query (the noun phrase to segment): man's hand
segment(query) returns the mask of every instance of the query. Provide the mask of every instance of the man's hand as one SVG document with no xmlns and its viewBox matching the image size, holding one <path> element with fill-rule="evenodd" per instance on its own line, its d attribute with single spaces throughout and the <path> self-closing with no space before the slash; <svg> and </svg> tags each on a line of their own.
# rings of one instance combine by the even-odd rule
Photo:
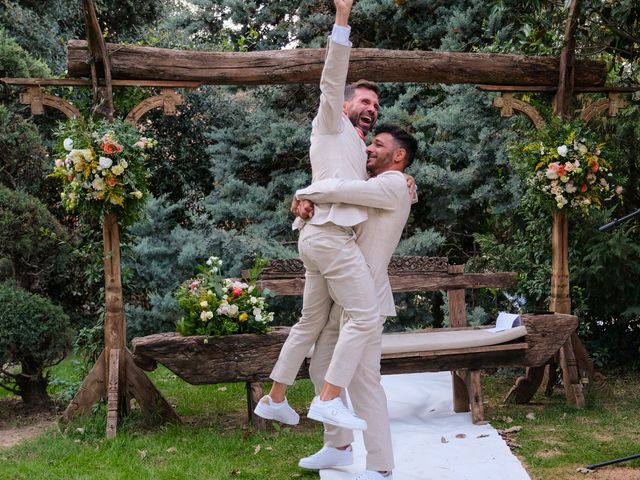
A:
<svg viewBox="0 0 640 480">
<path fill-rule="evenodd" d="M 408 190 L 411 192 L 415 190 L 416 186 L 414 177 L 405 173 L 404 174 L 406 181 Z"/>
<path fill-rule="evenodd" d="M 314 205 L 311 201 L 307 200 L 299 200 L 294 196 L 291 206 L 290 210 L 293 215 L 302 219 L 305 220 L 312 218 L 314 211 Z"/>
<path fill-rule="evenodd" d="M 335 24 L 343 26 L 348 26 L 348 20 L 353 3 L 353 0 L 334 0 L 336 8 L 336 15 Z"/>
<path fill-rule="evenodd" d="M 417 187 L 415 181 L 415 180 L 412 176 L 405 173 L 403 173 L 405 177 L 409 194 L 411 201 L 412 205 L 418 201 L 417 194 Z"/>
</svg>

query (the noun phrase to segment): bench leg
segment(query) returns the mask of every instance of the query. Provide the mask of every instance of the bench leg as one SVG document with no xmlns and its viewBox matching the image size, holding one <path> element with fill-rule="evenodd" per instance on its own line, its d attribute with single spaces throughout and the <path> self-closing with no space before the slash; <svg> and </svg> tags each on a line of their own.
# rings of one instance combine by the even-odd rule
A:
<svg viewBox="0 0 640 480">
<path fill-rule="evenodd" d="M 246 382 L 248 417 L 249 423 L 257 430 L 262 430 L 266 429 L 266 420 L 254 414 L 254 410 L 258 402 L 262 397 L 264 393 L 263 391 L 262 384 L 258 382 Z"/>
<path fill-rule="evenodd" d="M 458 413 L 471 411 L 472 418 L 472 422 L 476 424 L 484 422 L 484 412 L 480 376 L 480 370 L 460 370 L 456 371 L 452 371 L 453 387 L 453 400 L 454 412 Z"/>
</svg>

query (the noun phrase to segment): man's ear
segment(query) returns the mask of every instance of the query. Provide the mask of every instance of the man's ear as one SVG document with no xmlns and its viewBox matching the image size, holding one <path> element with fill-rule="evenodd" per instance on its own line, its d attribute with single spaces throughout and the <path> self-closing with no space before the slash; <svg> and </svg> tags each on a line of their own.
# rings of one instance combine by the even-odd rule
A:
<svg viewBox="0 0 640 480">
<path fill-rule="evenodd" d="M 394 163 L 405 163 L 406 155 L 407 151 L 403 148 L 397 148 L 393 153 L 393 159 Z"/>
<path fill-rule="evenodd" d="M 350 103 L 348 101 L 344 101 L 343 104 L 343 113 L 346 115 L 348 115 Z"/>
</svg>

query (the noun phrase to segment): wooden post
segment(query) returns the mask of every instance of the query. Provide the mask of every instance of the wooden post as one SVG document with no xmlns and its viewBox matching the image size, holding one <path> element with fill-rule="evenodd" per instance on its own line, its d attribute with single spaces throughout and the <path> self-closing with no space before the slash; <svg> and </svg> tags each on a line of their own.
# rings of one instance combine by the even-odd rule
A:
<svg viewBox="0 0 640 480">
<path fill-rule="evenodd" d="M 571 313 L 571 306 L 569 284 L 568 249 L 568 219 L 565 212 L 554 211 L 552 223 L 552 260 L 550 310 L 559 313 Z M 574 33 L 577 21 L 579 4 L 578 0 L 571 0 L 565 31 L 563 50 L 560 57 L 559 80 L 557 92 L 554 101 L 554 113 L 566 121 L 572 117 L 572 104 L 575 82 L 575 40 Z M 568 403 L 581 407 L 585 404 L 580 376 L 578 371 L 574 346 L 579 344 L 582 352 L 586 352 L 575 332 L 560 351 L 560 364 L 562 368 L 564 389 Z M 525 377 L 519 378 L 507 397 L 520 403 L 529 401 L 538 389 L 544 378 L 544 367 L 528 368 Z M 590 360 L 581 358 L 581 363 L 591 365 Z M 553 373 L 549 372 L 548 378 L 553 378 Z"/>
<path fill-rule="evenodd" d="M 107 400 L 107 416 L 106 437 L 111 438 L 116 436 L 118 419 L 129 413 L 131 398 L 137 398 L 144 414 L 159 421 L 179 421 L 177 415 L 148 378 L 135 364 L 130 353 L 126 347 L 126 327 L 121 275 L 120 234 L 117 214 L 111 213 L 105 216 L 103 226 L 105 290 L 104 349 L 89 375 L 85 379 L 80 389 L 63 414 L 63 419 L 67 421 L 77 414 L 90 412 L 94 403 L 100 400 Z M 113 121 L 114 112 L 111 83 L 110 64 L 92 0 L 83 0 L 83 9 L 87 30 L 88 41 L 92 56 L 92 79 L 96 109 L 106 120 Z M 105 84 L 98 89 L 98 81 L 102 78 Z"/>
<path fill-rule="evenodd" d="M 125 393 L 126 375 L 124 355 L 119 354 L 125 350 L 126 328 L 121 278 L 120 236 L 117 215 L 108 213 L 104 220 L 103 229 L 105 288 L 105 305 L 104 328 L 105 357 L 108 361 L 106 371 L 108 390 L 108 403 L 109 413 L 107 431 L 107 437 L 115 436 L 117 427 L 117 418 L 124 416 L 129 413 L 129 407 Z M 111 415 L 114 408 L 115 423 L 111 426 Z M 115 367 L 118 371 L 117 375 L 112 371 Z M 111 353 L 115 351 L 119 352 L 114 357 Z M 116 384 L 113 384 L 115 378 Z"/>
</svg>

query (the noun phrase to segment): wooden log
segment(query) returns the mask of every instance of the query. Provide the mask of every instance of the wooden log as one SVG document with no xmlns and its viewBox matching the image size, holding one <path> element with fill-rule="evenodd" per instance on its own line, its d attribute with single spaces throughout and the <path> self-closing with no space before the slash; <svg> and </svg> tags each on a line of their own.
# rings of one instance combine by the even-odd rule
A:
<svg viewBox="0 0 640 480">
<path fill-rule="evenodd" d="M 104 323 L 105 359 L 110 359 L 110 353 L 112 349 L 125 350 L 126 332 L 121 274 L 120 236 L 117 215 L 109 214 L 105 216 L 103 227 L 105 286 L 105 312 Z M 125 395 L 126 373 L 124 359 L 124 355 L 119 355 L 118 376 L 120 384 L 119 405 L 120 415 L 127 415 L 129 408 Z M 105 384 L 109 385 L 111 363 L 107 363 Z"/>
<path fill-rule="evenodd" d="M 249 382 L 259 382 L 267 380 L 282 346 L 288 335 L 289 328 L 275 327 L 267 334 L 244 334 L 215 337 L 194 336 L 184 337 L 176 333 L 165 333 L 132 339 L 133 355 L 136 364 L 148 366 L 152 361 L 162 364 L 189 383 L 196 385 L 203 384 L 242 381 Z M 309 378 L 304 367 L 301 375 Z"/>
<path fill-rule="evenodd" d="M 191 384 L 205 384 L 242 381 L 249 382 L 266 381 L 288 334 L 288 327 L 277 327 L 267 335 L 253 334 L 234 335 L 222 337 L 205 337 L 201 336 L 183 337 L 176 333 L 165 333 L 132 339 L 134 361 L 138 364 L 149 365 L 155 362 L 160 363 Z M 524 315 L 523 320 L 527 330 L 525 338 L 514 342 L 492 346 L 382 355 L 381 370 L 383 374 L 408 373 L 517 366 L 541 366 L 556 352 L 578 325 L 577 317 L 570 315 Z M 308 378 L 308 371 L 306 363 L 300 370 L 298 378 Z"/>
<path fill-rule="evenodd" d="M 107 44 L 111 65 L 111 74 L 113 79 L 144 79 L 186 81 L 197 81 L 208 84 L 245 85 L 318 83 L 324 63 L 325 49 L 299 49 L 252 52 L 210 52 L 167 49 L 129 45 Z M 380 82 L 412 82 L 458 84 L 525 85 L 558 86 L 559 57 L 552 57 L 460 52 L 382 50 L 378 49 L 352 49 L 348 81 L 364 78 Z M 86 41 L 72 40 L 68 42 L 67 67 L 69 77 L 86 77 L 90 75 L 89 54 Z M 577 86 L 603 86 L 606 79 L 606 64 L 600 61 L 582 60 L 575 63 L 575 80 Z"/>
<path fill-rule="evenodd" d="M 261 382 L 246 382 L 248 416 L 249 422 L 256 430 L 266 430 L 266 421 L 264 418 L 260 417 L 254 413 L 254 410 L 264 393 Z"/>
<path fill-rule="evenodd" d="M 131 353 L 127 348 L 124 351 L 125 356 L 126 380 L 126 393 L 129 398 L 135 398 L 141 407 L 141 412 L 150 423 L 158 424 L 166 422 L 180 423 L 180 419 L 172 407 L 142 370 L 135 363 Z"/>
<path fill-rule="evenodd" d="M 445 290 L 457 290 L 467 288 L 502 288 L 516 286 L 517 277 L 515 272 L 499 272 L 497 273 L 473 273 L 455 274 L 437 273 L 426 275 L 402 275 L 389 277 L 393 292 L 415 292 Z M 262 289 L 267 288 L 279 295 L 292 295 L 297 296 L 302 295 L 304 288 L 304 278 L 294 278 L 272 279 L 267 278 L 258 281 L 258 286 Z"/>
<path fill-rule="evenodd" d="M 105 369 L 105 356 L 103 350 L 90 372 L 84 380 L 81 386 L 74 397 L 65 410 L 62 417 L 63 421 L 67 422 L 80 415 L 86 415 L 92 412 L 93 407 L 97 402 L 106 398 Z"/>
</svg>

